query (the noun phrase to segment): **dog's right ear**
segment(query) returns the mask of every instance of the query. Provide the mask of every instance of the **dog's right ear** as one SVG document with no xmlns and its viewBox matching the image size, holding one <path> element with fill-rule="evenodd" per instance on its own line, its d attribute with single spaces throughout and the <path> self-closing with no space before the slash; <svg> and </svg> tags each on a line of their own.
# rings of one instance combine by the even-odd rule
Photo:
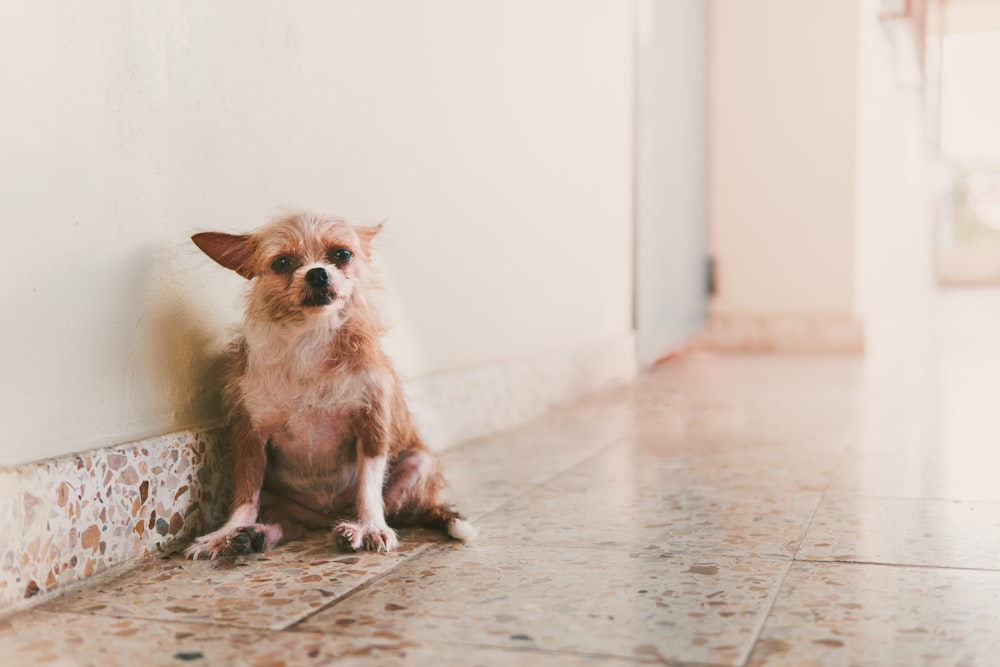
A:
<svg viewBox="0 0 1000 667">
<path fill-rule="evenodd" d="M 251 235 L 233 235 L 216 232 L 204 232 L 191 236 L 192 240 L 205 254 L 224 267 L 235 271 L 245 278 L 250 279 L 254 277 L 250 262 L 255 252 L 255 243 Z"/>
<path fill-rule="evenodd" d="M 363 251 L 366 256 L 370 255 L 372 239 L 383 229 L 384 223 L 383 221 L 374 226 L 354 226 L 355 231 L 360 239 Z"/>
</svg>

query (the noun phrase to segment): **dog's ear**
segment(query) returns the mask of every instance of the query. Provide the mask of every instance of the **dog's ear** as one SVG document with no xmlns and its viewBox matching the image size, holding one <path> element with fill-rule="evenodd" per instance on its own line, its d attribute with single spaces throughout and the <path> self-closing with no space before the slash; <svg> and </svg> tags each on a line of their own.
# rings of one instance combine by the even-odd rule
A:
<svg viewBox="0 0 1000 667">
<path fill-rule="evenodd" d="M 235 271 L 245 278 L 249 279 L 254 277 L 250 262 L 255 250 L 255 242 L 251 235 L 234 235 L 216 232 L 205 232 L 192 235 L 192 240 L 205 254 L 224 267 Z"/>
<path fill-rule="evenodd" d="M 363 250 L 366 255 L 370 256 L 371 243 L 375 236 L 382 230 L 384 223 L 380 222 L 379 224 L 372 226 L 355 226 L 355 230 L 361 242 Z"/>
</svg>

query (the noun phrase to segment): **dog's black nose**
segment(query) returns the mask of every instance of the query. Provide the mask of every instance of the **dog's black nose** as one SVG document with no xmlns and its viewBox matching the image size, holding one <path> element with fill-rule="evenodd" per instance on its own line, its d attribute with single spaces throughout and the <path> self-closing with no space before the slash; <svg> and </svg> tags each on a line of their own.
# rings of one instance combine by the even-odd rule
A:
<svg viewBox="0 0 1000 667">
<path fill-rule="evenodd" d="M 329 273 L 323 268 L 317 267 L 309 270 L 305 275 L 305 281 L 310 287 L 319 288 L 327 287 L 329 283 Z"/>
</svg>

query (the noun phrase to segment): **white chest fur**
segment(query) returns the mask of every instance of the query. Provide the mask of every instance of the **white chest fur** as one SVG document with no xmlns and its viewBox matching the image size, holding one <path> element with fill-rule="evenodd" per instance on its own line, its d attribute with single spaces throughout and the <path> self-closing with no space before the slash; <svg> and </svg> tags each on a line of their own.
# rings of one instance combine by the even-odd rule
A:
<svg viewBox="0 0 1000 667">
<path fill-rule="evenodd" d="M 270 436 L 278 436 L 283 447 L 312 450 L 322 442 L 328 442 L 344 429 L 344 416 L 363 405 L 363 392 L 355 378 L 336 366 L 331 358 L 331 331 L 315 327 L 291 329 L 265 326 L 247 329 L 247 367 L 240 383 L 244 403 L 255 427 Z"/>
</svg>

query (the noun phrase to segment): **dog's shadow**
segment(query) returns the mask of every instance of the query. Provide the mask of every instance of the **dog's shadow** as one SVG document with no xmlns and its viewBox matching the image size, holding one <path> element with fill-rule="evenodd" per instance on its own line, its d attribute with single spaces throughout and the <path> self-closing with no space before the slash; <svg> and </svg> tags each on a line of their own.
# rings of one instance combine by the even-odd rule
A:
<svg viewBox="0 0 1000 667">
<path fill-rule="evenodd" d="M 238 317 L 238 311 L 220 306 L 216 292 L 209 287 L 220 281 L 211 275 L 212 266 L 199 267 L 201 258 L 197 252 L 179 246 L 161 250 L 137 262 L 142 266 L 136 271 L 142 288 L 137 291 L 135 307 L 137 315 L 134 331 L 135 379 L 138 390 L 146 392 L 157 421 L 172 432 L 187 429 L 198 429 L 217 425 L 222 415 L 221 374 L 234 317 Z"/>
</svg>

